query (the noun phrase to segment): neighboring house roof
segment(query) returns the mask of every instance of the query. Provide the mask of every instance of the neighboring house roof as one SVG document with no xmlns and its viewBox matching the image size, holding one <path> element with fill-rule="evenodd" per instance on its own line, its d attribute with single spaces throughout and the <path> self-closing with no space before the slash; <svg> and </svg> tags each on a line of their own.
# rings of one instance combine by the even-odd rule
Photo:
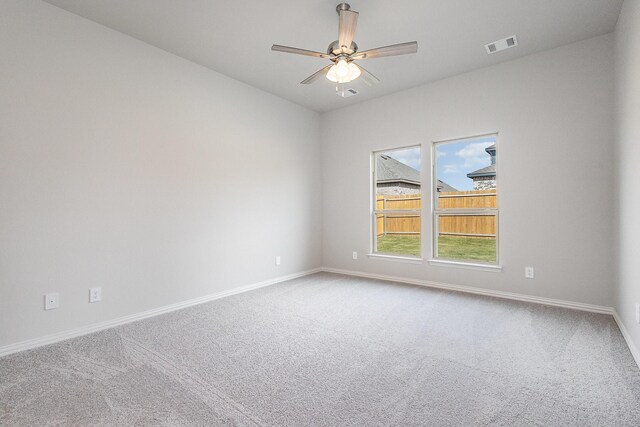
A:
<svg viewBox="0 0 640 427">
<path fill-rule="evenodd" d="M 496 174 L 496 169 L 495 164 L 493 164 L 483 168 L 467 174 L 467 177 L 472 178 L 476 177 L 495 176 Z"/>
<path fill-rule="evenodd" d="M 451 186 L 440 180 L 438 180 L 437 184 L 437 188 L 438 192 L 457 192 L 458 190 Z"/>
<path fill-rule="evenodd" d="M 420 173 L 415 169 L 405 164 L 400 162 L 385 154 L 381 154 L 378 158 L 377 162 L 376 175 L 377 181 L 382 183 L 393 182 L 403 182 L 420 185 Z"/>
<path fill-rule="evenodd" d="M 491 177 L 491 176 L 495 177 L 496 175 L 495 159 L 496 153 L 496 145 L 492 143 L 492 145 L 484 149 L 491 157 L 491 165 L 472 172 L 467 174 L 467 177 L 471 178 L 482 177 Z"/>
<path fill-rule="evenodd" d="M 420 172 L 413 168 L 385 154 L 381 154 L 378 158 L 376 164 L 376 177 L 378 183 L 389 183 L 400 182 L 412 184 L 420 187 Z M 454 192 L 458 190 L 438 179 L 438 183 L 437 187 L 438 191 L 449 191 Z"/>
</svg>

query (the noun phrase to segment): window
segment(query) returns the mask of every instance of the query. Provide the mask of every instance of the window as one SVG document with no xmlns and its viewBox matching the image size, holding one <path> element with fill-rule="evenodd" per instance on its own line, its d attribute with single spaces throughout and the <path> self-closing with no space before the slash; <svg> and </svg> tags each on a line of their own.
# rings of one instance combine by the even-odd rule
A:
<svg viewBox="0 0 640 427">
<path fill-rule="evenodd" d="M 470 263 L 497 264 L 498 258 L 497 151 L 496 143 L 497 134 L 435 143 L 433 151 L 434 200 L 433 207 L 433 255 L 435 259 Z"/>
<path fill-rule="evenodd" d="M 373 165 L 372 236 L 372 252 L 374 253 L 417 258 L 421 256 L 421 241 L 420 237 L 421 229 L 421 160 L 420 147 L 417 146 L 373 153 Z"/>
</svg>

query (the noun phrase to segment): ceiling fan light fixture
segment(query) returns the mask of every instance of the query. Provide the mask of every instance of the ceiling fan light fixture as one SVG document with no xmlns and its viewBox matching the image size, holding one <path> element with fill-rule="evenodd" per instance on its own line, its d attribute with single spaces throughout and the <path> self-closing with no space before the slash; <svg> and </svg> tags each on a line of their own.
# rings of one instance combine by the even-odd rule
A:
<svg viewBox="0 0 640 427">
<path fill-rule="evenodd" d="M 326 75 L 327 79 L 333 82 L 340 83 L 347 83 L 352 81 L 356 79 L 360 76 L 361 72 L 359 68 L 354 64 L 343 59 L 341 59 L 329 69 Z"/>
<path fill-rule="evenodd" d="M 352 63 L 350 63 L 348 64 L 349 68 L 349 77 L 351 81 L 356 79 L 361 75 L 361 71 L 359 68 L 359 67 Z"/>
<path fill-rule="evenodd" d="M 348 83 L 362 76 L 362 81 L 369 86 L 378 83 L 379 79 L 365 69 L 353 62 L 371 58 L 375 58 L 408 54 L 417 52 L 418 43 L 416 41 L 397 44 L 371 49 L 359 52 L 357 44 L 353 40 L 359 14 L 351 9 L 347 3 L 341 3 L 335 8 L 339 15 L 338 38 L 328 46 L 326 53 L 280 45 L 272 45 L 271 50 L 326 59 L 332 62 L 300 82 L 303 86 L 310 84 L 325 76 L 329 80 L 338 84 Z"/>
<path fill-rule="evenodd" d="M 341 59 L 337 62 L 335 71 L 338 78 L 344 78 L 348 76 L 349 74 L 349 67 L 346 60 L 342 59 Z"/>
</svg>

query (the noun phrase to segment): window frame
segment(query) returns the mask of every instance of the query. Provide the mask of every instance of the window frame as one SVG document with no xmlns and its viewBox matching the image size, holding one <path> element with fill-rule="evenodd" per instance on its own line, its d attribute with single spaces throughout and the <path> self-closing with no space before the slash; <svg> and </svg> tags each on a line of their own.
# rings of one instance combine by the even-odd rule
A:
<svg viewBox="0 0 640 427">
<path fill-rule="evenodd" d="M 499 240 L 500 240 L 499 221 L 499 161 L 497 155 L 495 164 L 496 172 L 496 197 L 496 208 L 469 208 L 447 209 L 438 209 L 438 196 L 437 185 L 438 181 L 437 170 L 437 157 L 436 150 L 438 145 L 443 144 L 461 142 L 492 136 L 495 137 L 496 152 L 498 152 L 499 132 L 493 132 L 491 133 L 481 134 L 472 136 L 435 141 L 431 143 L 431 175 L 432 181 L 431 190 L 432 194 L 431 199 L 431 221 L 432 225 L 431 234 L 431 256 L 428 262 L 436 264 L 442 264 L 472 267 L 476 266 L 481 268 L 494 269 L 501 269 L 500 261 Z M 439 218 L 442 216 L 462 216 L 460 215 L 494 216 L 496 233 L 495 235 L 496 255 L 495 261 L 489 262 L 471 259 L 447 258 L 438 256 L 438 238 Z"/>
<path fill-rule="evenodd" d="M 424 180 L 422 163 L 423 157 L 423 144 L 420 143 L 386 149 L 375 150 L 371 152 L 370 163 L 371 168 L 370 201 L 370 233 L 371 233 L 369 257 L 393 260 L 397 260 L 421 263 L 424 256 L 423 240 L 424 228 L 423 208 L 424 206 Z M 421 165 L 420 176 L 420 186 L 421 208 L 401 210 L 393 209 L 384 209 L 380 210 L 376 209 L 377 195 L 377 162 L 376 157 L 378 154 L 408 149 L 419 148 L 420 152 Z M 383 252 L 377 251 L 377 215 L 381 214 L 386 215 L 404 215 L 411 214 L 418 217 L 420 222 L 419 244 L 420 252 L 419 256 L 397 253 Z"/>
</svg>

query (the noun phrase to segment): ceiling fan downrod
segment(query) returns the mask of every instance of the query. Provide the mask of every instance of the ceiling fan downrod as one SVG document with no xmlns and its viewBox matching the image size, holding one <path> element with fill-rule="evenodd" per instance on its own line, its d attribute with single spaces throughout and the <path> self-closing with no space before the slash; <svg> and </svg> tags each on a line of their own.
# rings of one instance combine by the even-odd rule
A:
<svg viewBox="0 0 640 427">
<path fill-rule="evenodd" d="M 348 3 L 341 3 L 336 6 L 336 11 L 339 15 L 340 13 L 340 11 L 348 11 L 352 8 L 351 7 Z"/>
</svg>

